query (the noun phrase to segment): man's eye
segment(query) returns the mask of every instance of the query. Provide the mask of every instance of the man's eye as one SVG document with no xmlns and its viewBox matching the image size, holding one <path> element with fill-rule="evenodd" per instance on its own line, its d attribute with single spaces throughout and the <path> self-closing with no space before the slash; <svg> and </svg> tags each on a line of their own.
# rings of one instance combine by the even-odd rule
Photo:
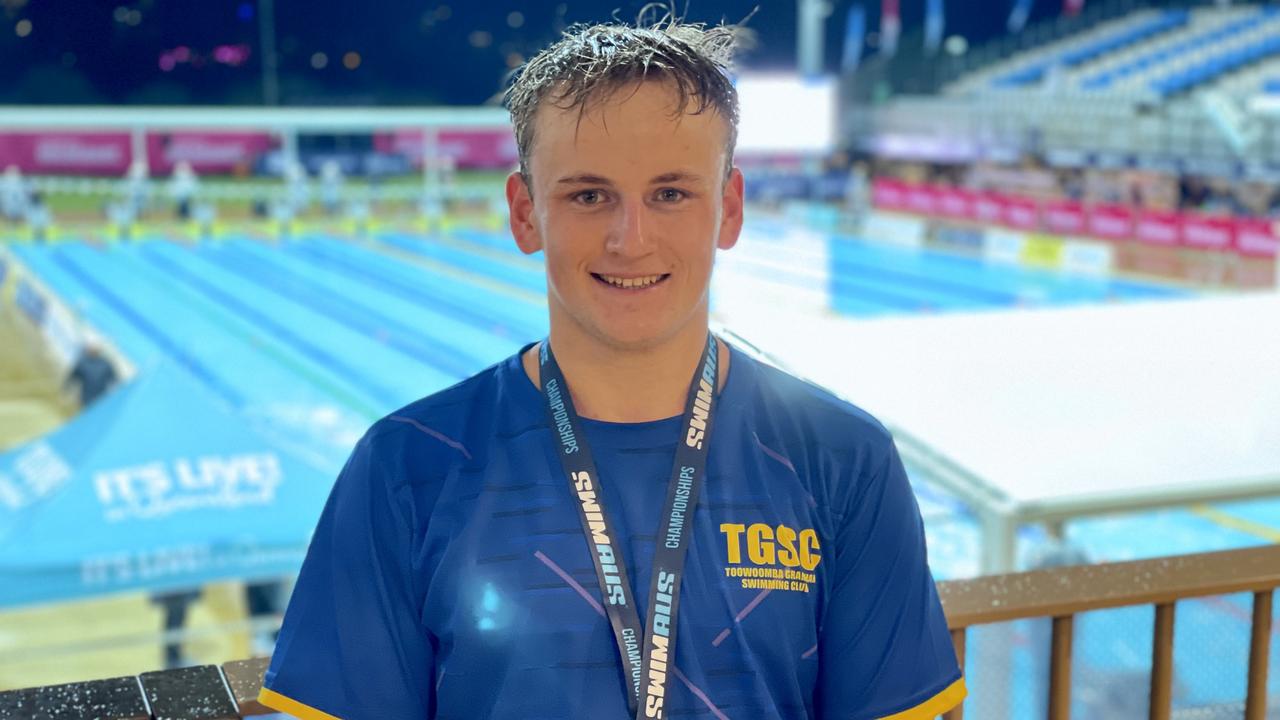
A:
<svg viewBox="0 0 1280 720">
<path fill-rule="evenodd" d="M 589 205 L 593 205 L 601 203 L 604 199 L 603 194 L 596 190 L 588 190 L 577 193 L 575 196 L 576 201 L 582 204 Z"/>
<path fill-rule="evenodd" d="M 659 191 L 658 196 L 659 199 L 664 202 L 677 202 L 687 197 L 687 194 L 681 190 L 673 188 L 665 188 Z"/>
</svg>

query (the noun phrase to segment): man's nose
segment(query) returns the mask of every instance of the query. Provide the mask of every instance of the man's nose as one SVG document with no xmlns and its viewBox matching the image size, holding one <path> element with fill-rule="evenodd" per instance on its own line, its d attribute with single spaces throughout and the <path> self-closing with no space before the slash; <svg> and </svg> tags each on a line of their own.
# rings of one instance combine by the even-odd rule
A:
<svg viewBox="0 0 1280 720">
<path fill-rule="evenodd" d="M 648 253 L 651 247 L 647 235 L 644 220 L 645 209 L 643 203 L 637 200 L 622 202 L 606 239 L 606 250 L 611 253 L 624 256 L 637 257 Z"/>
</svg>

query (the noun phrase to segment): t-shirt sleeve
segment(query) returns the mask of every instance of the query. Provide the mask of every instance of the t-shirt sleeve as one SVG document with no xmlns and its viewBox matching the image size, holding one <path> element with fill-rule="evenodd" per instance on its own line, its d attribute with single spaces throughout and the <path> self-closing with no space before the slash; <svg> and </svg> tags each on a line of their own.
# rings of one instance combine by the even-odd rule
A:
<svg viewBox="0 0 1280 720">
<path fill-rule="evenodd" d="M 874 474 L 855 479 L 854 497 L 841 522 L 833 546 L 826 552 L 833 571 L 832 588 L 819 639 L 820 676 L 817 701 L 820 720 L 931 719 L 957 705 L 967 694 L 928 562 L 922 519 L 897 450 L 893 446 Z"/>
<path fill-rule="evenodd" d="M 412 571 L 412 535 L 407 511 L 398 505 L 391 474 L 385 471 L 370 434 L 359 442 L 332 489 L 310 544 L 286 613 L 259 699 L 262 704 L 305 720 L 335 718 L 354 720 L 394 718 L 421 719 L 430 718 L 434 669 L 433 641 L 420 621 L 420 598 Z"/>
</svg>

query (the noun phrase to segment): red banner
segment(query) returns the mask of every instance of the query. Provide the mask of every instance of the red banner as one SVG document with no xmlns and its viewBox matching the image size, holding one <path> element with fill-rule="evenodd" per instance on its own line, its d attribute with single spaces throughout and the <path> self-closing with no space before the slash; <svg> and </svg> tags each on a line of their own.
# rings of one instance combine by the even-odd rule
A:
<svg viewBox="0 0 1280 720">
<path fill-rule="evenodd" d="M 1136 215 L 1136 220 L 1134 224 L 1134 236 L 1140 242 L 1151 245 L 1175 247 L 1179 245 L 1181 238 L 1181 217 L 1178 213 L 1172 212 L 1148 210 L 1141 210 Z"/>
<path fill-rule="evenodd" d="M 974 216 L 978 221 L 990 224 L 1001 224 L 1003 219 L 1003 204 L 1001 196 L 990 192 L 976 194 L 973 206 L 974 210 Z"/>
<path fill-rule="evenodd" d="M 1232 249 L 1235 232 L 1235 221 L 1232 217 L 1206 215 L 1187 213 L 1181 217 L 1181 238 L 1183 245 L 1190 248 L 1207 250 L 1228 251 Z"/>
<path fill-rule="evenodd" d="M 1280 254 L 1280 222 L 1264 219 L 1238 218 L 1133 208 L 1117 204 L 1086 205 L 1074 200 L 1039 201 L 1029 198 L 876 178 L 873 184 L 873 203 L 880 209 L 1004 226 L 1028 232 L 1042 230 L 1060 236 L 1086 236 L 1115 241 L 1134 240 L 1151 246 L 1226 251 L 1234 250 L 1252 257 L 1271 258 Z"/>
<path fill-rule="evenodd" d="M 27 174 L 49 174 L 122 175 L 129 166 L 131 158 L 131 141 L 129 133 L 113 132 L 41 132 L 37 133 L 0 133 L 0 167 L 15 165 Z"/>
<path fill-rule="evenodd" d="M 1133 238 L 1133 212 L 1130 207 L 1122 205 L 1094 205 L 1090 210 L 1088 218 L 1089 235 L 1103 239 L 1112 240 L 1121 240 Z"/>
<path fill-rule="evenodd" d="M 1052 233 L 1062 235 L 1085 235 L 1089 227 L 1086 209 L 1082 203 L 1072 200 L 1046 201 L 1043 210 L 1043 217 L 1045 228 Z"/>
<path fill-rule="evenodd" d="M 906 194 L 906 200 L 908 211 L 919 214 L 932 215 L 936 213 L 939 205 L 937 192 L 929 185 L 909 185 Z"/>
<path fill-rule="evenodd" d="M 872 186 L 872 201 L 874 206 L 882 210 L 893 211 L 908 211 L 907 196 L 909 184 L 889 179 L 875 179 Z"/>
<path fill-rule="evenodd" d="M 1280 255 L 1280 222 L 1268 219 L 1255 219 L 1250 218 L 1236 220 L 1236 247 L 1241 254 L 1253 257 L 1266 258 L 1275 258 Z"/>
<path fill-rule="evenodd" d="M 211 172 L 228 172 L 240 167 L 251 168 L 258 157 L 272 149 L 275 143 L 272 134 L 263 132 L 237 132 L 233 133 L 185 132 L 155 133 L 147 135 L 148 157 L 152 174 L 168 175 L 177 163 L 185 161 L 198 173 Z"/>
<path fill-rule="evenodd" d="M 944 188 L 938 191 L 938 207 L 941 214 L 950 218 L 968 220 L 975 219 L 975 195 L 967 191 L 951 188 Z"/>
<path fill-rule="evenodd" d="M 473 130 L 440 130 L 437 136 L 438 152 L 442 155 L 452 158 L 457 168 L 473 168 L 500 169 L 513 168 L 518 161 L 518 152 L 512 132 L 508 129 L 477 129 Z M 416 129 L 407 129 L 374 134 L 374 148 L 381 152 L 396 152 L 406 155 L 416 166 L 421 167 L 423 152 L 423 131 Z"/>
<path fill-rule="evenodd" d="M 1039 204 L 1034 200 L 1026 198 L 1007 196 L 1001 196 L 1000 200 L 1002 207 L 1002 216 L 1003 224 L 1011 228 L 1029 231 L 1039 230 L 1040 226 Z"/>
</svg>

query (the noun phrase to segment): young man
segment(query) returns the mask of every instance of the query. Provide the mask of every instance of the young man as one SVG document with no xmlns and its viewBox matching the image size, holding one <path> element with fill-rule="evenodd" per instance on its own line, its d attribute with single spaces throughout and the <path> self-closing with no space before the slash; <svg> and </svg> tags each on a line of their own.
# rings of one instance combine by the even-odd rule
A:
<svg viewBox="0 0 1280 720">
<path fill-rule="evenodd" d="M 528 63 L 508 94 L 522 165 L 506 182 L 512 231 L 521 250 L 546 256 L 551 333 L 507 361 L 379 421 L 358 445 L 323 513 L 291 601 L 261 699 L 266 704 L 304 718 L 742 718 L 933 718 L 966 694 L 927 563 L 920 516 L 889 433 L 864 412 L 733 350 L 708 333 L 708 288 L 715 251 L 735 245 L 743 220 L 743 178 L 731 164 L 738 107 L 728 71 L 733 31 L 667 24 L 656 28 L 597 26 L 574 31 Z"/>
</svg>

